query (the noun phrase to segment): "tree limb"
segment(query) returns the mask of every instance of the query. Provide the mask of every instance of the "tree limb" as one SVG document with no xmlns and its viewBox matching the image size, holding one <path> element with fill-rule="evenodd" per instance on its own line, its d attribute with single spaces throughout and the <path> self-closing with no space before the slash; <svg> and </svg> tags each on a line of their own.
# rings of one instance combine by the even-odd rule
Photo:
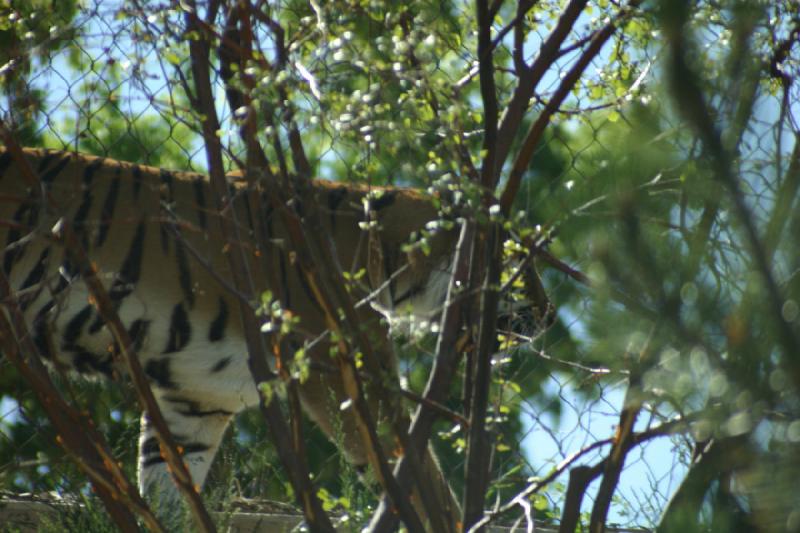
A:
<svg viewBox="0 0 800 533">
<path fill-rule="evenodd" d="M 519 81 L 501 119 L 497 136 L 497 152 L 495 158 L 498 168 L 498 175 L 510 151 L 513 141 L 525 116 L 530 100 L 534 93 L 539 82 L 558 57 L 559 48 L 569 34 L 589 0 L 570 0 L 553 30 L 540 48 L 536 59 L 533 64 L 518 73 Z"/>
<path fill-rule="evenodd" d="M 492 356 L 497 343 L 496 327 L 499 298 L 500 263 L 502 248 L 501 228 L 492 222 L 488 229 L 487 253 L 488 257 L 485 278 L 482 289 L 478 342 L 478 348 L 475 354 L 476 361 L 472 395 L 471 399 L 466 466 L 464 506 L 464 524 L 467 529 L 482 516 L 486 493 L 488 489 L 491 451 L 491 443 L 485 426 L 489 392 L 492 374 L 491 365 Z"/>
<path fill-rule="evenodd" d="M 115 309 L 102 282 L 98 279 L 96 271 L 87 257 L 82 244 L 73 231 L 69 221 L 62 219 L 56 237 L 61 241 L 78 270 L 92 297 L 99 314 L 111 332 L 122 355 L 140 402 L 152 423 L 161 444 L 161 449 L 179 491 L 183 493 L 196 524 L 201 531 L 216 531 L 215 527 L 192 480 L 176 443 L 163 417 L 136 355 L 132 348 L 133 344 Z M 8 132 L 3 128 L 4 141 L 14 154 L 18 164 L 29 182 L 35 185 L 33 190 L 40 190 L 39 179 L 31 168 L 18 145 Z M 58 213 L 58 205 L 53 198 L 49 196 L 49 206 Z"/>
<path fill-rule="evenodd" d="M 189 44 L 193 75 L 199 107 L 204 113 L 202 126 L 210 172 L 210 181 L 216 207 L 221 213 L 225 208 L 225 200 L 228 196 L 222 160 L 222 147 L 217 134 L 219 123 L 216 113 L 210 79 L 209 44 L 203 33 L 193 0 L 187 0 L 188 9 L 185 14 L 187 30 L 197 32 L 198 37 L 190 40 Z M 312 531 L 334 531 L 333 525 L 323 509 L 309 478 L 309 474 L 303 463 L 295 453 L 289 437 L 292 433 L 286 423 L 277 402 L 266 402 L 264 396 L 260 395 L 260 409 L 270 427 L 270 436 L 275 444 L 279 456 L 293 486 L 296 498 Z M 252 309 L 239 301 L 239 308 L 249 355 L 248 363 L 256 385 L 271 380 L 273 376 L 266 359 L 266 351 L 257 321 Z M 228 255 L 234 282 L 238 292 L 254 295 L 254 286 L 241 250 L 236 247 L 230 247 Z M 221 233 L 229 243 L 233 239 L 237 230 L 232 217 L 219 217 Z"/>
<path fill-rule="evenodd" d="M 751 464 L 753 457 L 748 434 L 711 441 L 705 448 L 690 468 L 688 473 L 678 489 L 673 495 L 662 514 L 655 532 L 662 533 L 677 533 L 696 529 L 701 508 L 706 500 L 706 495 L 712 482 L 725 472 L 732 472 Z"/>
<path fill-rule="evenodd" d="M 436 403 L 444 403 L 450 384 L 454 376 L 460 353 L 458 340 L 461 333 L 462 315 L 462 306 L 453 304 L 461 290 L 461 285 L 468 276 L 470 251 L 475 229 L 472 222 L 466 220 L 462 227 L 454 258 L 454 268 L 448 288 L 434 362 L 423 396 L 428 401 Z M 406 490 L 411 484 L 411 466 L 407 454 L 414 453 L 420 456 L 425 452 L 436 416 L 436 412 L 425 403 L 418 406 L 411 423 L 406 453 L 395 466 L 394 473 L 401 490 Z M 397 517 L 392 513 L 389 499 L 383 497 L 371 521 L 369 528 L 370 532 L 386 532 L 395 531 L 397 524 Z"/>
<path fill-rule="evenodd" d="M 772 317 L 772 322 L 775 326 L 778 343 L 783 354 L 782 361 L 796 384 L 800 384 L 800 359 L 796 356 L 800 351 L 800 340 L 789 322 L 783 319 L 782 308 L 784 301 L 775 279 L 767 252 L 756 227 L 754 218 L 744 198 L 737 175 L 734 170 L 731 155 L 723 143 L 722 136 L 717 129 L 706 100 L 698 83 L 699 78 L 686 59 L 691 50 L 686 33 L 686 25 L 689 9 L 688 1 L 676 4 L 669 17 L 665 16 L 662 22 L 669 43 L 671 56 L 669 69 L 672 88 L 671 94 L 678 105 L 679 110 L 696 131 L 703 143 L 711 161 L 714 176 L 727 190 L 733 204 L 733 210 L 743 229 L 745 241 L 750 250 L 751 259 L 764 284 L 767 308 Z"/>
<path fill-rule="evenodd" d="M 562 79 L 556 91 L 529 130 L 515 159 L 505 188 L 502 194 L 500 202 L 503 213 L 508 214 L 521 182 L 522 176 L 528 168 L 534 152 L 541 140 L 545 130 L 555 112 L 574 87 L 585 69 L 599 53 L 604 45 L 617 29 L 616 22 L 610 22 L 591 40 L 587 48 Z M 505 117 L 498 138 L 498 153 L 502 155 L 502 146 L 506 141 L 503 137 L 503 128 L 506 124 Z M 562 15 L 562 19 L 566 19 L 569 8 L 577 9 L 573 4 L 580 4 L 581 9 L 586 3 L 582 1 L 573 0 Z M 558 46 L 563 40 L 562 38 L 557 44 L 553 43 L 554 49 L 548 49 L 552 64 L 558 51 Z M 626 8 L 631 10 L 640 4 L 642 0 L 631 0 Z M 539 63 L 539 58 L 530 69 L 535 75 L 540 76 L 536 70 Z M 509 123 L 516 120 L 510 113 L 512 102 L 507 115 Z M 563 24 L 561 18 L 556 30 Z M 544 47 L 539 57 L 544 56 Z M 579 12 L 573 14 L 577 19 Z M 524 80 L 520 79 L 520 88 Z M 551 38 L 557 33 L 555 29 Z M 498 155 L 499 160 L 503 159 Z"/>
</svg>

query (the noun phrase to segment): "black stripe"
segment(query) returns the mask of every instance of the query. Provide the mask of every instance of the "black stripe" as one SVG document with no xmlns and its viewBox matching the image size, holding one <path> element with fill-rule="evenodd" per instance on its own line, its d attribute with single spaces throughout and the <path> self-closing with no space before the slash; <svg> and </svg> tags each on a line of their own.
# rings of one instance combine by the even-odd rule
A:
<svg viewBox="0 0 800 533">
<path fill-rule="evenodd" d="M 346 187 L 337 187 L 337 188 L 330 190 L 328 196 L 327 201 L 329 209 L 333 211 L 336 211 L 341 203 L 346 198 L 348 191 Z"/>
<path fill-rule="evenodd" d="M 380 197 L 372 199 L 370 202 L 370 209 L 375 211 L 379 211 L 384 209 L 394 204 L 397 194 L 395 191 L 383 191 Z"/>
<path fill-rule="evenodd" d="M 279 260 L 279 266 L 281 282 L 283 288 L 286 309 L 292 309 L 292 296 L 289 288 L 287 276 L 288 276 L 286 265 L 286 259 L 285 254 L 279 252 L 278 256 Z"/>
<path fill-rule="evenodd" d="M 5 250 L 3 266 L 7 274 L 9 275 L 15 263 L 19 261 L 23 256 L 28 244 L 27 242 L 15 245 L 10 250 L 8 247 L 18 241 L 22 234 L 22 229 L 15 227 L 9 229 L 7 236 L 7 247 Z M 39 199 L 28 198 L 22 202 L 12 218 L 12 220 L 21 226 L 32 229 L 36 227 L 41 206 Z"/>
<path fill-rule="evenodd" d="M 142 172 L 140 166 L 135 164 L 132 168 L 131 172 L 132 176 L 133 186 L 133 197 L 135 201 L 138 200 L 140 193 L 143 181 L 143 177 Z"/>
<path fill-rule="evenodd" d="M 194 305 L 195 297 L 192 288 L 192 280 L 188 256 L 183 243 L 179 238 L 175 242 L 176 261 L 178 269 L 178 279 L 186 301 L 191 309 Z"/>
<path fill-rule="evenodd" d="M 174 200 L 174 174 L 168 170 L 162 169 L 160 171 L 160 178 L 162 186 L 166 186 L 167 194 L 165 199 L 162 194 L 162 199 L 166 201 L 171 204 Z"/>
<path fill-rule="evenodd" d="M 131 342 L 131 350 L 135 353 L 140 352 L 146 338 L 150 323 L 150 320 L 136 319 L 128 329 L 128 336 Z M 112 353 L 117 354 L 121 353 L 119 344 L 115 341 Z M 102 320 L 100 320 L 100 321 L 102 325 Z"/>
<path fill-rule="evenodd" d="M 140 454 L 144 455 L 161 454 L 161 450 L 160 443 L 157 437 L 153 436 L 147 438 L 140 448 Z M 181 442 L 183 439 L 173 433 L 178 444 L 183 450 L 183 454 L 202 452 L 209 450 L 211 446 L 197 442 L 185 444 Z M 231 413 L 224 412 L 228 414 L 233 414 Z"/>
<path fill-rule="evenodd" d="M 163 399 L 173 405 L 182 406 L 182 408 L 176 409 L 175 412 L 186 417 L 205 417 L 226 416 L 230 416 L 234 414 L 233 412 L 222 409 L 204 409 L 199 402 L 178 396 L 165 395 Z"/>
<path fill-rule="evenodd" d="M 69 287 L 74 278 L 74 274 L 69 272 L 73 265 L 67 259 L 62 263 L 61 267 L 65 273 L 59 272 L 58 279 L 55 286 L 51 289 L 51 293 L 54 297 L 58 295 L 65 289 Z M 62 274 L 66 274 L 70 278 L 67 278 Z"/>
<path fill-rule="evenodd" d="M 55 302 L 51 300 L 42 307 L 37 313 L 33 321 L 33 340 L 38 349 L 41 356 L 46 359 L 53 360 L 54 357 L 49 340 L 49 322 L 47 316 L 52 308 L 55 306 Z"/>
<path fill-rule="evenodd" d="M 233 358 L 232 356 L 228 356 L 219 360 L 211 369 L 211 373 L 216 373 L 220 372 L 229 366 Z"/>
<path fill-rule="evenodd" d="M 74 229 L 77 231 L 82 232 L 84 223 L 90 211 L 92 202 L 92 194 L 91 189 L 87 187 L 83 192 L 83 198 L 72 220 Z M 82 244 L 86 247 L 85 243 Z"/>
<path fill-rule="evenodd" d="M 62 347 L 67 348 L 72 347 L 80 337 L 84 327 L 91 317 L 93 313 L 93 307 L 90 305 L 86 305 L 83 309 L 74 315 L 67 324 L 62 335 Z"/>
<path fill-rule="evenodd" d="M 169 233 L 167 229 L 166 224 L 174 224 L 171 222 L 163 222 L 159 224 L 159 235 L 160 239 L 161 249 L 165 256 L 169 254 L 169 246 L 170 238 Z"/>
<path fill-rule="evenodd" d="M 55 160 L 60 156 L 67 154 L 64 152 L 46 150 L 42 152 L 37 169 L 37 174 L 42 172 Z"/>
<path fill-rule="evenodd" d="M 188 455 L 186 454 L 204 452 L 209 450 L 210 446 L 200 443 L 191 443 L 184 445 L 179 445 L 183 451 L 183 455 Z M 166 462 L 166 460 L 161 456 L 159 451 L 159 455 L 154 455 L 142 462 L 142 466 L 145 468 Z"/>
<path fill-rule="evenodd" d="M 21 238 L 21 230 L 16 227 L 11 227 L 7 232 L 6 247 L 3 256 L 3 269 L 6 275 L 9 276 L 14 265 L 22 256 L 26 244 L 15 244 Z M 21 204 L 12 217 L 12 221 L 23 226 L 23 220 L 31 209 L 31 205 L 30 201 L 26 201 Z"/>
<path fill-rule="evenodd" d="M 225 331 L 227 324 L 229 313 L 227 304 L 223 298 L 219 297 L 218 305 L 219 304 L 218 314 L 212 322 L 209 328 L 209 333 L 208 335 L 209 341 L 214 342 L 218 341 L 224 338 Z"/>
<path fill-rule="evenodd" d="M 9 276 L 15 263 L 21 259 L 25 251 L 27 244 L 16 245 L 10 248 L 8 247 L 17 242 L 22 235 L 20 228 L 10 228 L 6 237 L 6 247 L 3 253 L 3 271 Z M 26 225 L 33 229 L 39 216 L 40 203 L 32 198 L 27 198 L 17 209 L 13 216 L 12 220 L 22 226 Z M 68 157 L 64 158 L 56 167 L 44 174 L 41 172 L 56 155 L 54 154 L 47 154 L 42 160 L 39 165 L 39 172 L 42 183 L 49 183 L 61 170 L 69 161 Z"/>
<path fill-rule="evenodd" d="M 338 187 L 338 188 L 331 190 L 328 195 L 327 201 L 330 212 L 330 223 L 332 231 L 336 229 L 337 212 L 340 204 L 345 200 L 348 190 L 344 187 Z"/>
<path fill-rule="evenodd" d="M 109 290 L 109 296 L 115 304 L 129 295 L 134 289 L 140 278 L 143 258 L 144 248 L 145 230 L 146 226 L 143 219 L 137 227 L 133 238 L 129 246 L 127 255 L 124 260 Z"/>
<path fill-rule="evenodd" d="M 80 270 L 77 264 L 74 264 L 68 257 L 64 259 L 61 267 L 63 271 L 69 279 L 65 280 L 70 282 L 80 275 Z"/>
<path fill-rule="evenodd" d="M 216 417 L 223 416 L 230 416 L 235 413 L 222 409 L 201 410 L 194 405 L 190 405 L 185 409 L 181 409 L 177 410 L 177 413 L 185 417 L 192 418 Z"/>
<path fill-rule="evenodd" d="M 139 447 L 139 454 L 144 456 L 156 454 L 155 455 L 161 456 L 161 446 L 158 441 L 158 437 L 147 437 L 143 443 Z M 151 426 L 148 420 L 147 427 Z"/>
<path fill-rule="evenodd" d="M 101 212 L 99 230 L 94 245 L 97 247 L 102 245 L 107 238 L 114 212 L 119 194 L 120 183 L 121 181 L 120 177 L 121 167 L 117 166 L 116 172 L 109 185 L 108 191 L 104 200 Z"/>
<path fill-rule="evenodd" d="M 191 326 L 188 319 L 188 315 L 181 304 L 177 304 L 173 310 L 170 322 L 168 342 L 163 352 L 164 354 L 177 352 L 183 349 L 189 342 L 191 335 Z"/>
<path fill-rule="evenodd" d="M 83 196 L 80 204 L 72 219 L 74 229 L 78 234 L 81 244 L 84 249 L 88 249 L 88 236 L 85 230 L 85 222 L 91 210 L 94 196 L 92 187 L 91 186 L 96 172 L 104 163 L 105 159 L 96 159 L 84 168 L 82 184 L 82 188 Z"/>
<path fill-rule="evenodd" d="M 140 454 L 143 455 L 160 454 L 160 445 L 158 439 L 155 437 L 148 437 L 140 447 Z"/>
<path fill-rule="evenodd" d="M 142 462 L 142 467 L 145 468 L 153 466 L 157 464 L 165 463 L 167 461 L 159 455 L 155 455 L 147 459 Z"/>
<path fill-rule="evenodd" d="M 132 347 L 136 352 L 140 351 L 147 336 L 150 324 L 150 320 L 138 319 L 133 322 L 128 330 L 129 337 L 132 343 Z"/>
<path fill-rule="evenodd" d="M 199 225 L 203 230 L 207 230 L 206 206 L 205 193 L 205 184 L 203 180 L 199 179 L 193 180 L 193 185 L 198 221 Z"/>
<path fill-rule="evenodd" d="M 84 185 L 90 185 L 93 181 L 95 173 L 106 163 L 106 159 L 102 158 L 95 159 L 85 167 L 83 181 Z"/>
<path fill-rule="evenodd" d="M 194 453 L 199 453 L 208 451 L 211 447 L 209 445 L 197 442 L 193 442 L 195 443 L 179 444 L 183 451 L 183 455 Z"/>
<path fill-rule="evenodd" d="M 237 191 L 234 187 L 231 193 L 229 206 L 231 211 L 237 208 L 236 200 L 238 200 L 238 204 L 244 206 L 244 216 L 240 219 L 250 221 L 257 220 L 258 214 L 254 214 L 251 210 L 251 202 L 247 201 L 247 196 L 250 192 L 249 188 L 243 192 Z M 263 198 L 265 193 L 261 193 Z M 262 205 L 267 205 L 262 201 Z"/>
<path fill-rule="evenodd" d="M 273 221 L 273 217 L 274 209 L 265 195 L 262 198 L 263 213 L 263 217 L 266 221 L 267 233 L 270 238 L 274 237 Z"/>
<path fill-rule="evenodd" d="M 163 358 L 159 359 L 149 359 L 145 365 L 144 372 L 158 386 L 165 389 L 173 389 L 177 388 L 172 379 L 170 367 L 171 361 L 167 358 Z"/>
<path fill-rule="evenodd" d="M 82 180 L 83 196 L 82 201 L 73 218 L 73 225 L 77 228 L 81 228 L 89 213 L 92 204 L 93 192 L 91 186 L 95 174 L 105 161 L 102 159 L 96 159 L 85 167 Z"/>
<path fill-rule="evenodd" d="M 52 183 L 55 178 L 70 162 L 72 158 L 67 154 L 56 152 L 52 153 L 49 153 L 42 159 L 37 171 L 41 182 L 46 185 Z M 60 156 L 63 156 L 61 160 L 52 168 L 45 170 L 55 158 Z"/>
<path fill-rule="evenodd" d="M 99 313 L 93 323 L 89 326 L 88 330 L 87 330 L 89 334 L 93 335 L 100 331 L 104 327 L 106 323 L 104 317 Z"/>
<path fill-rule="evenodd" d="M 295 212 L 300 218 L 304 218 L 304 205 L 301 198 L 299 196 L 295 196 L 290 200 L 289 205 L 293 207 Z"/>
<path fill-rule="evenodd" d="M 101 354 L 97 354 L 89 351 L 79 345 L 74 345 L 69 349 L 74 355 L 72 361 L 73 369 L 82 374 L 91 374 L 100 373 L 108 377 L 112 376 L 112 360 L 111 355 L 107 353 Z"/>
<path fill-rule="evenodd" d="M 41 320 L 33 323 L 33 340 L 38 350 L 41 357 L 46 360 L 53 360 L 53 354 L 48 341 L 49 331 L 47 321 Z"/>
<path fill-rule="evenodd" d="M 47 259 L 49 255 L 50 249 L 49 247 L 42 251 L 33 269 L 31 270 L 19 289 L 21 291 L 37 285 L 43 278 L 46 271 L 47 263 Z M 33 300 L 25 295 L 21 295 L 19 303 L 22 310 L 24 311 L 25 309 Z"/>
</svg>

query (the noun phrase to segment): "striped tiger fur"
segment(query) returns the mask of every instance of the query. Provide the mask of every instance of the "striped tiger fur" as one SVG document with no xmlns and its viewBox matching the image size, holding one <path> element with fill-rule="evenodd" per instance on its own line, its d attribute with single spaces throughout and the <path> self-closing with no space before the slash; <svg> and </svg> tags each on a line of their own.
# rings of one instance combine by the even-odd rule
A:
<svg viewBox="0 0 800 533">
<path fill-rule="evenodd" d="M 230 277 L 225 246 L 252 246 L 246 243 L 226 243 L 222 238 L 207 179 L 199 174 L 175 172 L 81 154 L 25 148 L 24 153 L 44 190 L 33 190 L 9 152 L 0 147 L 0 242 L 4 247 L 2 267 L 11 284 L 40 353 L 54 365 L 90 375 L 113 376 L 124 371 L 114 360 L 114 340 L 63 250 L 47 237 L 60 217 L 69 219 L 91 260 L 95 264 L 130 338 L 173 435 L 182 447 L 195 484 L 202 485 L 226 427 L 235 414 L 258 403 L 258 394 L 248 367 L 245 343 L 235 298 L 217 279 Z M 370 205 L 381 225 L 380 236 L 386 281 L 377 293 L 375 307 L 393 320 L 405 308 L 421 319 L 433 318 L 439 311 L 445 296 L 456 235 L 454 230 L 439 232 L 431 242 L 431 250 L 412 261 L 403 249 L 410 236 L 438 215 L 428 198 L 408 189 L 385 189 Z M 266 211 L 263 215 L 269 234 L 269 250 L 250 249 L 250 270 L 257 286 L 281 295 L 284 306 L 301 319 L 294 341 L 297 347 L 326 330 L 324 316 L 286 250 L 286 231 L 278 217 Z M 318 181 L 312 185 L 343 268 L 359 270 L 367 265 L 367 246 L 363 229 L 365 188 Z M 330 436 L 343 441 L 345 455 L 357 466 L 368 462 L 351 418 L 345 412 L 341 421 L 331 419 L 346 398 L 338 372 L 314 372 L 300 387 L 301 400 L 312 419 Z M 173 489 L 153 430 L 143 417 L 139 447 L 139 481 L 142 491 Z M 385 331 L 380 314 L 366 305 L 360 310 L 364 324 L 379 332 Z M 231 187 L 235 210 L 246 209 L 244 188 Z M 310 353 L 312 361 L 327 358 L 328 346 L 320 342 Z"/>
</svg>

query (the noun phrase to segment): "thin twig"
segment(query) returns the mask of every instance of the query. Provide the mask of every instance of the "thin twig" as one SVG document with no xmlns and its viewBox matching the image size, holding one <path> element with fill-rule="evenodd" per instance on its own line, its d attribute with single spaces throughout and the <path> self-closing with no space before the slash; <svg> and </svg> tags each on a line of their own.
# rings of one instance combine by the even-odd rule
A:
<svg viewBox="0 0 800 533">
<path fill-rule="evenodd" d="M 208 40 L 202 38 L 190 40 L 190 52 L 198 109 L 205 111 L 202 126 L 210 172 L 210 181 L 215 203 L 220 212 L 224 209 L 223 199 L 227 197 L 227 190 L 222 159 L 222 146 L 217 134 L 219 122 L 215 109 L 215 102 L 210 81 L 210 65 Z M 304 465 L 297 456 L 290 441 L 291 432 L 276 402 L 267 402 L 260 394 L 260 409 L 271 430 L 269 434 L 275 444 L 279 456 L 293 486 L 296 498 L 303 511 L 310 528 L 315 531 L 335 531 L 330 519 L 324 511 Z M 273 376 L 266 359 L 266 351 L 258 323 L 251 307 L 239 300 L 239 305 L 249 357 L 248 361 L 255 383 L 269 381 Z M 232 246 L 228 254 L 234 284 L 238 291 L 247 294 L 254 294 L 253 282 L 248 270 L 248 264 L 240 248 Z M 193 0 L 186 0 L 189 8 L 185 14 L 188 29 L 197 31 L 200 36 L 206 35 L 202 30 L 206 25 L 197 17 L 196 7 Z M 219 217 L 221 232 L 227 242 L 234 242 L 237 229 L 232 217 Z"/>
<path fill-rule="evenodd" d="M 800 341 L 790 322 L 783 318 L 782 308 L 784 300 L 775 278 L 765 245 L 760 236 L 752 213 L 744 197 L 738 177 L 734 171 L 732 155 L 723 143 L 722 136 L 717 129 L 705 97 L 698 83 L 699 77 L 687 59 L 687 54 L 691 53 L 691 46 L 686 34 L 687 30 L 688 6 L 681 6 L 676 17 L 665 28 L 671 51 L 671 66 L 672 94 L 685 118 L 693 127 L 702 141 L 711 160 L 714 177 L 725 187 L 733 204 L 733 211 L 743 229 L 744 239 L 750 250 L 750 257 L 764 285 L 767 308 L 772 317 L 772 323 L 776 330 L 778 344 L 783 355 L 782 362 L 787 368 L 795 383 L 800 384 L 800 361 L 797 356 L 800 351 Z"/>
<path fill-rule="evenodd" d="M 502 194 L 500 202 L 501 208 L 504 213 L 508 214 L 521 182 L 522 177 L 529 167 L 533 155 L 540 142 L 553 114 L 572 90 L 582 74 L 591 62 L 600 52 L 607 40 L 615 33 L 617 27 L 616 21 L 609 23 L 590 41 L 589 45 L 561 80 L 557 89 L 548 103 L 539 115 L 529 130 L 515 159 L 507 182 Z M 567 17 L 567 10 L 585 5 L 586 1 L 581 0 L 570 3 L 561 18 Z M 632 11 L 643 0 L 630 0 L 627 9 Z M 498 141 L 503 142 L 503 129 L 502 125 Z M 557 49 L 550 51 L 551 56 L 557 55 Z M 538 58 L 532 69 L 536 68 L 539 62 Z M 544 45 L 540 55 L 544 55 Z M 562 25 L 560 19 L 557 29 Z M 556 44 L 560 45 L 563 39 Z M 551 61 L 556 60 L 552 56 Z"/>
<path fill-rule="evenodd" d="M 458 361 L 462 319 L 462 306 L 452 303 L 460 295 L 462 281 L 468 277 L 470 249 L 474 234 L 474 225 L 466 220 L 462 227 L 455 253 L 454 266 L 441 319 L 440 333 L 438 338 L 434 363 L 422 396 L 431 402 L 444 403 Z M 424 402 L 416 409 L 409 431 L 409 440 L 406 453 L 395 466 L 394 473 L 401 490 L 407 490 L 411 484 L 411 465 L 407 455 L 416 454 L 421 457 L 425 452 L 436 416 L 435 412 Z M 397 517 L 393 512 L 388 498 L 383 497 L 371 521 L 369 528 L 373 533 L 382 533 L 397 530 Z"/>
<path fill-rule="evenodd" d="M 610 444 L 614 440 L 609 438 L 597 441 L 585 447 L 566 458 L 560 463 L 545 477 L 538 479 L 515 496 L 508 502 L 495 511 L 485 514 L 483 518 L 477 522 L 470 528 L 469 533 L 476 532 L 480 528 L 485 526 L 498 517 L 511 510 L 519 504 L 518 502 L 523 500 L 536 493 L 554 480 L 583 456 L 592 451 L 600 447 Z"/>
<path fill-rule="evenodd" d="M 94 428 L 91 422 L 64 401 L 58 393 L 41 362 L 38 351 L 32 342 L 17 304 L 14 300 L 5 273 L 0 273 L 0 282 L 5 303 L 15 325 L 11 324 L 5 313 L 0 313 L 0 345 L 4 356 L 8 358 L 28 383 L 56 429 L 57 435 L 56 440 L 87 475 L 96 492 L 101 499 L 114 522 L 125 532 L 136 532 L 135 519 L 132 510 L 139 514 L 152 531 L 164 531 L 158 520 L 119 468 L 102 436 Z M 21 346 L 28 355 L 24 357 L 20 350 Z"/>
<path fill-rule="evenodd" d="M 504 163 L 512 147 L 512 143 L 518 132 L 537 86 L 545 74 L 558 58 L 558 50 L 576 23 L 588 0 L 570 0 L 569 4 L 564 8 L 556 26 L 542 45 L 535 60 L 530 66 L 517 73 L 519 81 L 501 119 L 497 135 L 497 146 L 496 163 L 500 169 Z"/>
<path fill-rule="evenodd" d="M 64 246 L 78 270 L 91 295 L 100 315 L 111 332 L 119 348 L 142 406 L 150 419 L 157 434 L 166 460 L 176 484 L 185 497 L 197 526 L 202 531 L 216 531 L 213 523 L 192 481 L 191 476 L 163 417 L 136 355 L 131 348 L 133 345 L 126 329 L 122 324 L 103 284 L 97 277 L 97 273 L 88 259 L 81 243 L 74 233 L 68 220 L 62 219 L 55 236 Z M 38 177 L 31 168 L 18 145 L 3 126 L 4 141 L 16 158 L 22 172 L 30 183 L 39 183 Z M 50 209 L 58 210 L 57 203 L 49 196 Z"/>
</svg>

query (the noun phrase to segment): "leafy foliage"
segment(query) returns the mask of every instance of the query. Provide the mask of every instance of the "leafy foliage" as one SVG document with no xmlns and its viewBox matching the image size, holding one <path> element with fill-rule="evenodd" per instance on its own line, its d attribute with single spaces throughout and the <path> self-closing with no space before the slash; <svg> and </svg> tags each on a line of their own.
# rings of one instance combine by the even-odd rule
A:
<svg viewBox="0 0 800 533">
<path fill-rule="evenodd" d="M 800 171 L 798 112 L 800 9 L 793 1 L 491 2 L 490 35 L 496 118 L 485 97 L 486 57 L 478 56 L 480 22 L 472 4 L 454 1 L 385 2 L 379 1 L 286 2 L 259 4 L 253 17 L 257 48 L 226 64 L 224 53 L 215 56 L 216 90 L 237 89 L 248 101 L 217 97 L 221 138 L 230 162 L 249 157 L 240 134 L 254 123 L 271 172 L 303 173 L 295 151 L 298 133 L 315 176 L 371 184 L 411 185 L 435 192 L 444 214 L 451 204 L 484 226 L 493 218 L 485 203 L 496 203 L 528 150 L 522 185 L 512 208 L 496 218 L 511 237 L 531 236 L 549 255 L 538 259 L 549 294 L 560 310 L 557 321 L 531 343 L 493 356 L 487 429 L 491 439 L 491 487 L 487 501 L 506 503 L 522 493 L 542 520 L 559 520 L 574 511 L 576 524 L 596 520 L 589 497 L 570 509 L 567 478 L 551 468 L 578 451 L 568 425 L 580 426 L 587 451 L 565 467 L 596 465 L 608 480 L 610 459 L 624 432 L 595 434 L 583 427 L 584 417 L 609 418 L 621 428 L 626 409 L 633 413 L 628 459 L 639 449 L 646 464 L 649 443 L 669 439 L 684 482 L 678 487 L 664 485 L 648 464 L 623 471 L 610 515 L 630 525 L 725 531 L 754 525 L 769 532 L 798 527 L 797 466 L 800 321 L 797 236 Z M 6 106 L 25 142 L 72 148 L 168 167 L 204 167 L 200 110 L 194 106 L 189 46 L 202 36 L 185 32 L 184 6 L 150 2 L 80 11 L 69 1 L 39 9 L 12 3 L 0 17 L 0 62 L 18 62 L 2 79 Z M 15 490 L 86 490 L 73 466 L 52 461 L 57 454 L 41 413 L 8 363 L 0 363 L 0 395 L 19 415 L 0 418 L 0 483 Z M 278 471 L 274 450 L 254 447 L 267 439 L 261 421 L 249 414 L 240 420 L 214 475 L 246 495 L 285 496 L 287 483 Z M 359 513 L 376 502 L 358 490 L 321 434 L 307 428 L 312 467 L 326 506 Z M 118 392 L 102 392 L 93 385 L 82 391 L 112 442 L 130 442 L 135 410 Z M 433 339 L 402 339 L 402 373 L 412 391 L 421 395 L 437 349 Z M 462 423 L 439 421 L 437 449 L 447 472 L 462 472 L 469 435 Z M 445 407 L 457 413 L 466 412 L 470 364 L 462 361 Z M 650 476 L 658 507 L 646 511 L 625 488 L 627 476 Z M 490 151 L 500 149 L 497 187 L 477 185 Z M 63 75 L 70 97 L 57 101 L 36 69 Z M 609 28 L 614 31 L 569 87 L 562 86 L 596 41 Z M 220 12 L 212 42 L 224 49 L 227 13 Z M 531 431 L 554 450 L 520 444 Z M 516 96 L 537 75 L 530 97 L 520 104 Z M 94 30 L 110 40 L 81 48 Z M 498 137 L 489 140 L 487 124 L 500 119 Z M 565 24 L 565 41 L 547 45 Z M 453 474 L 455 490 L 463 491 L 464 477 Z M 604 489 L 583 489 L 597 502 Z M 541 137 L 533 135 L 541 119 L 546 121 Z"/>
</svg>

